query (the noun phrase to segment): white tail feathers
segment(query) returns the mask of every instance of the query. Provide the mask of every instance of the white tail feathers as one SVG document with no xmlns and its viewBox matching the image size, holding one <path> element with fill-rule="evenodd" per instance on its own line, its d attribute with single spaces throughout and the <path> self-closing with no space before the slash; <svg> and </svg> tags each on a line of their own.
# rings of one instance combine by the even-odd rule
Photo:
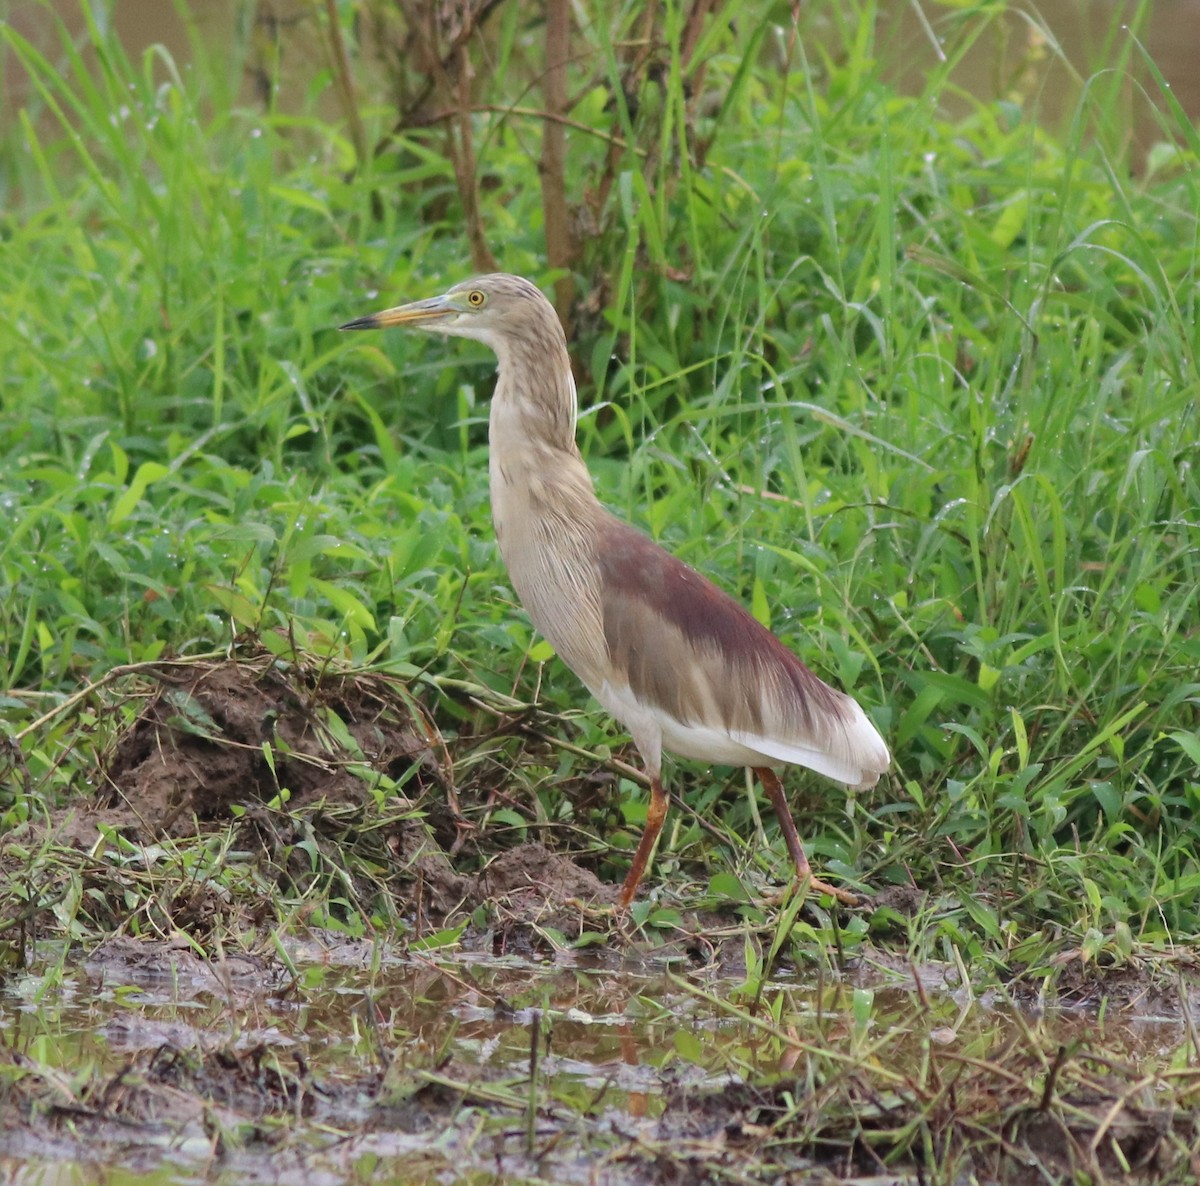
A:
<svg viewBox="0 0 1200 1186">
<path fill-rule="evenodd" d="M 836 781 L 857 789 L 865 789 L 875 785 L 892 761 L 887 745 L 856 701 L 846 695 L 843 699 L 846 716 L 842 718 L 824 717 L 814 730 L 815 736 L 802 740 L 788 741 L 740 732 L 731 734 L 733 740 L 775 761 L 804 766 Z"/>
</svg>

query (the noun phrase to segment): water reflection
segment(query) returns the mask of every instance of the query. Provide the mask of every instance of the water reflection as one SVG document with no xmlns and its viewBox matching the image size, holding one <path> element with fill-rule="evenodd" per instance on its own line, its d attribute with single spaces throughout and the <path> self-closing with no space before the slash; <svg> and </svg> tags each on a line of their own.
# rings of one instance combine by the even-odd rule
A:
<svg viewBox="0 0 1200 1186">
<path fill-rule="evenodd" d="M 903 1099 L 963 1075 L 985 1073 L 1012 1090 L 1040 1090 L 1055 1063 L 1098 1068 L 1097 1076 L 1123 1063 L 1142 1076 L 1168 1072 L 1188 1045 L 1183 1014 L 1022 1010 L 996 990 L 977 997 L 934 968 L 900 975 L 859 969 L 852 980 L 812 982 L 793 977 L 769 983 L 758 992 L 709 968 L 678 974 L 661 964 L 633 968 L 622 962 L 418 956 L 352 944 L 315 942 L 292 949 L 295 980 L 264 966 L 239 978 L 173 972 L 169 945 L 145 945 L 145 960 L 95 958 L 58 978 L 29 973 L 0 992 L 0 1048 L 37 1080 L 46 1141 L 64 1143 L 64 1157 L 32 1145 L 29 1127 L 0 1125 L 0 1156 L 25 1150 L 6 1179 L 25 1185 L 83 1181 L 70 1135 L 90 1129 L 111 1158 L 116 1133 L 155 1167 L 152 1180 L 118 1167 L 107 1181 L 185 1181 L 212 1157 L 215 1130 L 250 1176 L 279 1171 L 271 1126 L 284 1135 L 303 1182 L 337 1150 L 335 1181 L 355 1180 L 363 1165 L 396 1169 L 433 1158 L 440 1173 L 464 1181 L 479 1168 L 478 1143 L 485 1132 L 519 1181 L 526 1140 L 557 1146 L 578 1123 L 626 1133 L 665 1123 L 682 1107 L 709 1109 L 748 1092 L 786 1099 L 850 1091 Z M 474 1152 L 457 1165 L 464 1141 Z"/>
</svg>

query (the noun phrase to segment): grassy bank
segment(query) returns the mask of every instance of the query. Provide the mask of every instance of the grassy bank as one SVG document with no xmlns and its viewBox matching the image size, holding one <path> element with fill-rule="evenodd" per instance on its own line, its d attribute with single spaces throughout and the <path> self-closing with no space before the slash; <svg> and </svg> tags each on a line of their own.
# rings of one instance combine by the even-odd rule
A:
<svg viewBox="0 0 1200 1186">
<path fill-rule="evenodd" d="M 188 70 L 156 50 L 133 62 L 94 19 L 84 39 L 31 43 L 3 29 L 7 73 L 27 76 L 27 105 L 6 110 L 0 154 L 0 507 L 0 709 L 15 743 L 0 800 L 6 830 L 90 790 L 102 754 L 141 702 L 89 697 L 29 726 L 115 667 L 252 645 L 333 670 L 371 668 L 407 679 L 449 745 L 495 726 L 478 704 L 505 695 L 568 715 L 545 728 L 583 752 L 530 754 L 527 738 L 501 738 L 488 752 L 512 781 L 479 813 L 500 845 L 531 835 L 583 852 L 606 880 L 618 877 L 644 807 L 642 787 L 622 776 L 592 805 L 564 796 L 623 744 L 516 608 L 492 539 L 486 488 L 486 405 L 493 363 L 470 345 L 337 335 L 346 318 L 435 292 L 490 260 L 551 290 L 571 325 L 582 406 L 580 441 L 604 500 L 748 603 L 815 668 L 860 698 L 893 744 L 894 774 L 847 804 L 839 790 L 794 777 L 813 863 L 857 885 L 929 889 L 926 907 L 852 919 L 849 933 L 917 955 L 1032 966 L 1063 950 L 1115 962 L 1198 934 L 1198 530 L 1196 135 L 1130 34 L 1112 37 L 1118 69 L 1081 89 L 1075 119 L 1055 130 L 1038 123 L 1036 38 L 1002 102 L 964 99 L 953 71 L 972 43 L 995 32 L 1000 12 L 939 14 L 944 53 L 909 96 L 885 81 L 869 3 L 842 18 L 777 28 L 724 9 L 701 21 L 670 5 L 651 19 L 635 6 L 571 31 L 564 100 L 542 82 L 546 31 L 505 5 L 467 43 L 451 74 L 475 73 L 467 113 L 462 88 L 363 49 L 369 5 L 338 30 L 310 28 L 331 63 L 288 111 L 237 97 L 252 40 L 197 50 Z M 729 842 L 686 811 L 664 837 L 656 877 L 721 890 L 785 867 L 781 841 L 733 776 L 678 768 L 674 786 Z M 1136 103 L 1157 111 L 1159 144 L 1135 175 L 1125 139 L 1127 78 L 1140 79 Z M 390 911 L 385 879 L 348 911 L 361 925 Z M 37 892 L 14 881 L 7 914 Z M 67 923 L 89 929 L 86 894 Z M 610 856 L 577 830 L 614 837 Z"/>
</svg>

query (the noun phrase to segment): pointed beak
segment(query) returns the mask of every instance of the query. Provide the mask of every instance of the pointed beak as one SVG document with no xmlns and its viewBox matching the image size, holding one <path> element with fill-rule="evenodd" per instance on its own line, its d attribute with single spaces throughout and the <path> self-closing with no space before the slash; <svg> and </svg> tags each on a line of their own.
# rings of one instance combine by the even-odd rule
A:
<svg viewBox="0 0 1200 1186">
<path fill-rule="evenodd" d="M 457 314 L 460 310 L 444 295 L 403 305 L 352 320 L 338 327 L 341 331 L 384 328 L 400 325 L 421 328 L 433 328 L 439 322 Z"/>
</svg>

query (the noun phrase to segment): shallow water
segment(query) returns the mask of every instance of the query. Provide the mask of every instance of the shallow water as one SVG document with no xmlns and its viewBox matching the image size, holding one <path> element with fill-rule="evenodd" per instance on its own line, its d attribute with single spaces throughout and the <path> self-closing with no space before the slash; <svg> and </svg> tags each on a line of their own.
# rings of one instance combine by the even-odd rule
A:
<svg viewBox="0 0 1200 1186">
<path fill-rule="evenodd" d="M 1142 1078 L 1187 1063 L 1187 1020 L 1158 1001 L 1109 1012 L 1021 1009 L 996 989 L 975 997 L 942 968 L 895 975 L 859 968 L 847 979 L 783 976 L 763 987 L 756 1009 L 740 982 L 706 968 L 674 973 L 666 962 L 590 957 L 547 960 L 448 955 L 414 957 L 369 945 L 317 940 L 293 948 L 294 979 L 275 961 L 233 963 L 216 971 L 179 946 L 117 941 L 56 977 L 53 966 L 11 976 L 0 993 L 0 1037 L 6 1118 L 0 1124 L 0 1174 L 21 1186 L 84 1182 L 297 1181 L 518 1181 L 651 1182 L 665 1142 L 672 1157 L 691 1147 L 728 1157 L 726 1123 L 753 1132 L 778 1119 L 785 1102 L 828 1094 L 833 1107 L 863 1108 L 873 1095 L 920 1098 L 950 1075 L 974 1085 L 979 1069 L 1006 1089 L 1038 1098 L 1049 1066 L 1064 1057 L 1096 1079 L 1120 1065 Z M 744 1107 L 752 1089 L 771 1099 L 762 1115 Z"/>
</svg>

